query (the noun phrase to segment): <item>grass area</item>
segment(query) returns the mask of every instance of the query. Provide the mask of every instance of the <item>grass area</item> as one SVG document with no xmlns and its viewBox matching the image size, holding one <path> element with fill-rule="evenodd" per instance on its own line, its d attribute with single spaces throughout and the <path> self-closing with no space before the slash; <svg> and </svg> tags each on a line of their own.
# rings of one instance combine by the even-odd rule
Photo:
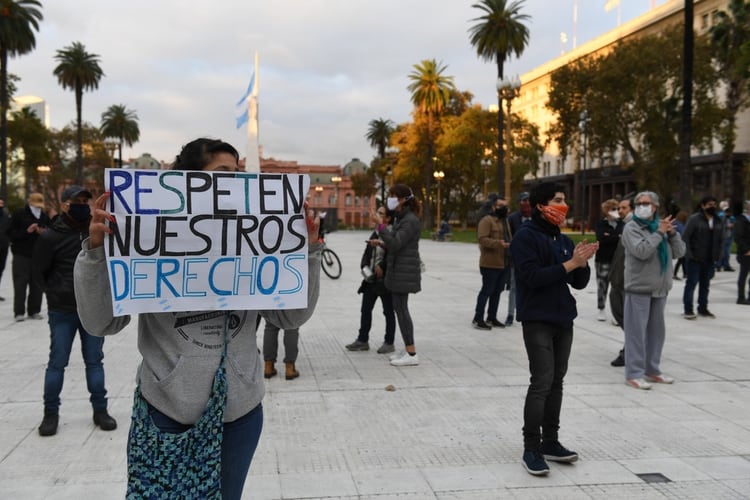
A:
<svg viewBox="0 0 750 500">
<path fill-rule="evenodd" d="M 454 228 L 452 232 L 452 237 L 451 241 L 477 244 L 476 228 L 468 228 L 465 230 Z M 564 234 L 572 239 L 575 244 L 579 242 L 585 237 L 579 232 L 569 232 L 565 231 Z M 431 239 L 431 236 L 434 230 L 422 230 L 422 239 Z M 587 241 L 592 242 L 596 240 L 596 236 L 594 232 L 590 232 L 585 235 Z"/>
</svg>

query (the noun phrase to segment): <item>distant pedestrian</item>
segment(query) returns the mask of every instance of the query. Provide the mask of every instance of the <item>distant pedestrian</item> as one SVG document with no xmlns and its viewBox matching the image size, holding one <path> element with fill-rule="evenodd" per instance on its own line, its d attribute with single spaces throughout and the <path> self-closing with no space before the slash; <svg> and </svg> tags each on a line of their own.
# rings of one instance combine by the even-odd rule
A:
<svg viewBox="0 0 750 500">
<path fill-rule="evenodd" d="M 33 258 L 34 247 L 40 234 L 44 232 L 51 222 L 44 210 L 45 206 L 44 196 L 40 193 L 30 193 L 26 205 L 13 213 L 7 233 L 10 241 L 13 258 L 12 263 L 12 270 L 14 286 L 14 318 L 17 322 L 24 321 L 26 312 L 29 318 L 39 320 L 44 319 L 40 313 L 41 309 L 43 290 L 32 280 L 32 273 L 34 265 Z"/>
<path fill-rule="evenodd" d="M 525 401 L 523 434 L 524 442 L 523 465 L 531 475 L 545 475 L 550 472 L 546 461 L 575 462 L 579 454 L 564 447 L 558 437 L 563 391 L 563 380 L 567 371 L 573 336 L 573 320 L 577 315 L 576 302 L 568 287 L 583 290 L 590 280 L 589 260 L 596 252 L 599 243 L 582 242 L 575 246 L 569 238 L 560 232 L 560 225 L 564 223 L 568 211 L 563 185 L 543 181 L 530 192 L 530 202 L 533 209 L 531 221 L 524 224 L 514 236 L 510 247 L 516 272 L 517 286 L 517 316 L 522 325 L 524 342 L 528 358 L 531 377 Z"/>
<path fill-rule="evenodd" d="M 516 233 L 523 223 L 531 219 L 531 207 L 529 201 L 529 192 L 523 191 L 518 196 L 518 204 L 519 208 L 508 216 L 508 220 L 511 236 Z M 511 264 L 506 272 L 509 293 L 508 296 L 508 310 L 504 326 L 508 327 L 513 324 L 516 306 L 516 288 L 515 269 L 512 263 L 511 257 Z"/>
<path fill-rule="evenodd" d="M 389 229 L 384 223 L 378 226 L 378 239 L 371 239 L 369 244 L 385 246 L 387 253 L 387 268 L 385 276 L 385 287 L 391 292 L 394 309 L 405 347 L 405 352 L 391 356 L 390 364 L 396 366 L 418 366 L 419 361 L 415 345 L 413 321 L 408 308 L 408 295 L 421 291 L 421 260 L 419 252 L 419 241 L 421 234 L 421 225 L 418 218 L 420 207 L 409 186 L 402 184 L 395 184 L 390 188 L 386 206 L 388 210 L 394 211 L 396 215 L 395 223 Z"/>
<path fill-rule="evenodd" d="M 720 256 L 716 263 L 716 272 L 723 270 L 732 272 L 736 270 L 730 266 L 731 249 L 736 218 L 731 209 L 728 200 L 722 200 L 719 205 L 720 210 L 717 217 L 722 221 L 722 243 Z"/>
<path fill-rule="evenodd" d="M 736 218 L 734 240 L 736 244 L 737 254 L 737 258 L 739 265 L 739 273 L 737 285 L 738 296 L 737 299 L 737 304 L 750 305 L 750 297 L 747 292 L 750 282 L 748 282 L 748 276 L 750 273 L 750 200 L 745 200 L 743 207 L 743 213 Z"/>
<path fill-rule="evenodd" d="M 596 237 L 599 244 L 599 248 L 595 257 L 595 265 L 597 281 L 597 295 L 598 321 L 607 321 L 605 309 L 607 294 L 609 287 L 609 271 L 613 256 L 618 245 L 624 224 L 620 219 L 618 211 L 618 201 L 614 199 L 608 199 L 601 204 L 602 216 L 597 222 L 595 227 Z"/>
<path fill-rule="evenodd" d="M 88 228 L 91 214 L 89 202 L 93 195 L 80 186 L 74 185 L 63 190 L 61 197 L 61 212 L 50 228 L 42 233 L 35 247 L 33 257 L 34 267 L 33 278 L 36 284 L 44 290 L 47 299 L 50 333 L 50 352 L 44 379 L 44 416 L 38 431 L 41 436 L 50 436 L 56 434 L 59 420 L 60 396 L 63 387 L 65 370 L 69 362 L 73 344 L 77 333 L 80 340 L 86 375 L 85 379 L 93 410 L 93 423 L 104 431 L 116 430 L 117 422 L 108 414 L 103 361 L 103 350 L 104 338 L 90 335 L 83 326 L 77 311 L 77 304 L 74 289 L 74 265 L 81 248 L 82 241 L 88 237 Z"/>
<path fill-rule="evenodd" d="M 610 304 L 610 310 L 612 314 L 614 324 L 624 329 L 624 315 L 623 311 L 624 307 L 624 272 L 625 262 L 624 249 L 621 238 L 612 257 L 609 274 L 610 290 L 609 298 Z M 632 200 L 629 198 L 625 198 L 618 203 L 618 214 L 623 223 L 623 227 L 633 218 L 632 207 Z M 615 367 L 621 367 L 625 365 L 624 348 L 620 350 L 618 355 L 610 364 Z"/>
<path fill-rule="evenodd" d="M 7 233 L 7 231 L 10 225 L 10 216 L 5 206 L 5 200 L 0 197 L 0 279 L 1 279 L 6 265 L 10 242 Z M 0 296 L 0 301 L 5 301 L 4 297 Z"/>
<path fill-rule="evenodd" d="M 714 275 L 714 264 L 721 254 L 722 236 L 722 224 L 716 213 L 716 197 L 707 194 L 700 202 L 700 209 L 688 218 L 682 237 L 686 245 L 685 262 L 687 277 L 683 295 L 684 317 L 690 320 L 696 319 L 693 304 L 695 287 L 698 286 L 698 315 L 709 318 L 716 318 L 708 309 L 708 301 L 710 282 Z"/>
<path fill-rule="evenodd" d="M 664 313 L 668 293 L 672 286 L 672 259 L 685 253 L 685 244 L 673 225 L 671 216 L 658 219 L 659 198 L 655 192 L 643 191 L 636 195 L 633 219 L 626 224 L 622 237 L 622 243 L 625 249 L 625 295 L 624 318 L 625 344 L 625 374 L 626 384 L 637 389 L 650 389 L 652 383 L 672 384 L 675 379 L 661 372 L 660 364 L 666 331 Z"/>
<path fill-rule="evenodd" d="M 369 351 L 369 334 L 372 324 L 372 312 L 378 297 L 381 301 L 383 314 L 385 319 L 385 335 L 383 344 L 376 350 L 380 354 L 386 354 L 394 351 L 396 321 L 391 292 L 385 287 L 385 275 L 387 268 L 387 255 L 386 248 L 380 245 L 374 246 L 367 243 L 361 259 L 360 265 L 364 278 L 358 290 L 362 295 L 362 300 L 360 314 L 360 326 L 357 337 L 354 342 L 345 346 L 348 351 Z M 381 223 L 390 228 L 395 213 L 383 206 L 378 208 L 374 220 L 377 229 L 369 236 L 369 240 L 378 239 L 377 228 Z"/>
<path fill-rule="evenodd" d="M 477 230 L 479 250 L 480 250 L 479 267 L 482 281 L 482 285 L 477 297 L 472 325 L 477 329 L 489 330 L 493 327 L 504 328 L 505 324 L 499 321 L 497 317 L 501 293 L 507 282 L 506 273 L 509 259 L 510 231 L 507 221 L 508 208 L 506 201 L 503 197 L 498 197 L 495 201 L 492 213 L 484 216 L 479 222 Z"/>
</svg>

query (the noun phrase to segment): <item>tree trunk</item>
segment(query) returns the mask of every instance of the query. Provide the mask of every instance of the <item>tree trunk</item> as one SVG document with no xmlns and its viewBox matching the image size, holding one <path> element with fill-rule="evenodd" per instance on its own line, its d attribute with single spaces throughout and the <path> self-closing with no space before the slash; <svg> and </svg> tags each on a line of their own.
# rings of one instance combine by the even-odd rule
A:
<svg viewBox="0 0 750 500">
<path fill-rule="evenodd" d="M 692 176 L 691 153 L 692 119 L 693 73 L 694 32 L 693 27 L 693 0 L 685 0 L 684 17 L 684 35 L 683 98 L 682 117 L 679 137 L 680 141 L 679 153 L 679 180 L 680 186 L 679 199 L 680 207 L 684 210 L 689 210 L 692 205 Z"/>
<path fill-rule="evenodd" d="M 0 49 L 0 145 L 0 173 L 1 177 L 0 184 L 0 196 L 7 201 L 7 114 L 9 97 L 8 94 L 7 51 L 4 47 Z"/>
</svg>

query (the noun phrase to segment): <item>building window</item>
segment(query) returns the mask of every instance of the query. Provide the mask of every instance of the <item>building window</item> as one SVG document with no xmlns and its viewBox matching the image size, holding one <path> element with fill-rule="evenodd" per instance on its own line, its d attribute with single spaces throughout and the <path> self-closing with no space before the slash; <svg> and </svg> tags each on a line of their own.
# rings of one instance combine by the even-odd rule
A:
<svg viewBox="0 0 750 500">
<path fill-rule="evenodd" d="M 345 206 L 351 206 L 352 202 L 352 197 L 350 193 L 347 193 L 345 196 Z"/>
<path fill-rule="evenodd" d="M 369 198 L 370 197 L 366 196 L 364 198 L 363 196 L 362 203 L 363 207 L 369 207 Z"/>
<path fill-rule="evenodd" d="M 700 27 L 701 31 L 705 31 L 709 29 L 710 26 L 709 15 L 708 13 L 701 15 L 701 23 Z"/>
<path fill-rule="evenodd" d="M 361 201 L 359 196 L 355 196 L 354 199 L 354 205 L 355 207 L 359 207 L 360 205 L 360 201 Z"/>
<path fill-rule="evenodd" d="M 330 206 L 334 206 L 335 202 L 335 196 L 333 195 L 329 195 L 328 200 L 329 207 Z"/>
<path fill-rule="evenodd" d="M 560 158 L 556 159 L 556 173 L 557 175 L 561 175 L 565 172 L 563 172 L 562 162 Z"/>
</svg>

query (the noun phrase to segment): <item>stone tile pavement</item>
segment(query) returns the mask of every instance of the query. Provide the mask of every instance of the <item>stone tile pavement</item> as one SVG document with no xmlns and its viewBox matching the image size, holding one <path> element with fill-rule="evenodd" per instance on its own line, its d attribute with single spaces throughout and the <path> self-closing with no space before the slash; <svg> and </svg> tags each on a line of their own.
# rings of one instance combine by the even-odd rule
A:
<svg viewBox="0 0 750 500">
<path fill-rule="evenodd" d="M 291 382 L 278 377 L 267 381 L 265 429 L 247 482 L 245 499 L 340 499 L 403 500 L 566 499 L 733 499 L 750 498 L 750 307 L 735 305 L 737 273 L 721 272 L 713 279 L 709 306 L 718 318 L 689 321 L 680 318 L 683 282 L 676 282 L 667 307 L 668 334 L 662 367 L 678 382 L 641 392 L 624 385 L 623 371 L 608 365 L 622 345 L 622 332 L 610 323 L 596 321 L 596 286 L 593 279 L 588 288 L 577 293 L 579 311 L 562 415 L 561 441 L 581 455 L 574 465 L 552 464 L 549 477 L 532 477 L 520 466 L 522 407 L 529 376 L 519 325 L 487 332 L 471 329 L 470 322 L 479 281 L 476 245 L 422 241 L 421 250 L 426 266 L 422 292 L 410 298 L 421 365 L 414 367 L 391 368 L 385 356 L 374 353 L 382 338 L 383 322 L 377 304 L 369 352 L 347 352 L 343 346 L 356 338 L 360 300 L 356 292 L 360 279 L 358 267 L 365 232 L 341 232 L 328 235 L 329 246 L 339 254 L 345 267 L 341 280 L 322 279 L 320 304 L 314 318 L 301 331 L 298 365 L 302 377 Z M 108 433 L 94 428 L 77 341 L 66 376 L 59 433 L 44 439 L 36 433 L 42 414 L 42 383 L 49 341 L 46 321 L 12 322 L 10 259 L 0 287 L 0 309 L 0 499 L 120 499 L 125 495 L 125 447 L 138 355 L 134 325 L 105 342 L 105 365 L 111 412 L 119 421 L 119 429 Z"/>
</svg>

